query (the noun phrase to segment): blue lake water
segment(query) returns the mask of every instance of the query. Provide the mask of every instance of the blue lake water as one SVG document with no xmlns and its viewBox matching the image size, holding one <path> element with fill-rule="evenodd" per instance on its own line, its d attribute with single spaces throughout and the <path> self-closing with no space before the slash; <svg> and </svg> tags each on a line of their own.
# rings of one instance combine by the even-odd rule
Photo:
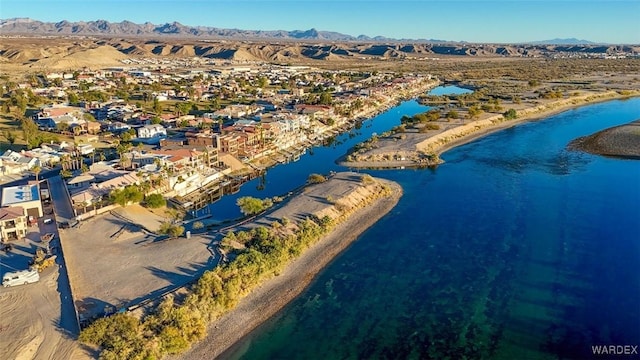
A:
<svg viewBox="0 0 640 360">
<path fill-rule="evenodd" d="M 459 359 L 463 358 L 522 359 L 591 358 L 591 345 L 640 345 L 640 162 L 600 157 L 566 150 L 565 145 L 574 138 L 640 118 L 640 99 L 597 104 L 565 112 L 541 121 L 522 124 L 449 151 L 442 156 L 446 163 L 436 169 L 367 171 L 373 175 L 398 181 L 405 191 L 398 205 L 328 266 L 307 290 L 276 316 L 240 342 L 223 357 L 249 359 Z M 215 216 L 232 217 L 239 214 L 234 204 L 237 197 L 247 195 L 263 197 L 281 194 L 305 182 L 309 173 L 346 169 L 336 166 L 333 160 L 374 131 L 379 133 L 397 124 L 403 114 L 411 115 L 427 109 L 410 100 L 363 124 L 357 135 L 338 137 L 337 146 L 313 149 L 313 155 L 304 155 L 300 161 L 271 169 L 263 180 L 265 190 L 257 190 L 259 179 L 243 186 L 241 192 L 210 206 Z"/>
<path fill-rule="evenodd" d="M 436 87 L 428 92 L 427 94 L 430 95 L 434 95 L 438 96 L 443 95 L 459 95 L 473 92 L 473 90 L 456 86 L 450 85 L 448 86 L 440 86 Z"/>
</svg>

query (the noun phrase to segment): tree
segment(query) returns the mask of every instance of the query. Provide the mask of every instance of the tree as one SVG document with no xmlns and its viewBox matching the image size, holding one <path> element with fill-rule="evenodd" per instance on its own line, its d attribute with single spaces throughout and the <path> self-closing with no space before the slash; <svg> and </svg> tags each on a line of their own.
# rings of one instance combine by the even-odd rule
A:
<svg viewBox="0 0 640 360">
<path fill-rule="evenodd" d="M 191 103 L 187 102 L 179 102 L 174 105 L 177 116 L 179 116 L 187 114 L 191 108 Z"/>
<path fill-rule="evenodd" d="M 184 233 L 184 229 L 185 230 L 183 226 L 174 225 L 169 228 L 168 233 L 171 237 L 175 238 L 180 236 Z"/>
<path fill-rule="evenodd" d="M 35 179 L 37 183 L 39 180 L 39 173 L 41 172 L 42 168 L 40 166 L 36 165 L 32 167 L 31 170 L 35 175 Z"/>
<path fill-rule="evenodd" d="M 67 122 L 61 121 L 63 122 L 56 123 L 56 130 L 60 131 L 61 132 L 65 132 L 69 130 L 69 125 Z"/>
<path fill-rule="evenodd" d="M 153 101 L 153 109 L 156 115 L 157 115 L 161 114 L 163 110 L 163 106 L 162 105 L 159 101 L 157 97 L 155 97 Z"/>
<path fill-rule="evenodd" d="M 147 207 L 152 208 L 158 208 L 166 206 L 166 201 L 164 197 L 160 194 L 152 194 L 148 196 L 147 196 L 145 200 L 145 203 Z"/>
<path fill-rule="evenodd" d="M 161 223 L 160 227 L 157 231 L 162 234 L 166 234 L 174 238 L 178 237 L 184 233 L 184 227 L 179 225 L 173 224 L 170 222 L 166 221 Z"/>
<path fill-rule="evenodd" d="M 68 94 L 67 92 L 68 102 L 71 104 L 76 104 L 79 102 L 79 98 L 77 94 L 74 92 L 69 92 Z"/>
<path fill-rule="evenodd" d="M 17 139 L 17 135 L 13 132 L 8 130 L 5 130 L 3 134 L 10 146 L 10 149 L 12 149 L 14 144 Z"/>
<path fill-rule="evenodd" d="M 264 201 L 260 199 L 252 197 L 246 196 L 247 197 L 242 197 L 237 200 L 236 203 L 240 208 L 241 212 L 245 215 L 252 215 L 257 214 L 265 210 L 267 207 Z"/>
<path fill-rule="evenodd" d="M 94 116 L 92 114 L 88 113 L 83 113 L 83 119 L 90 122 L 95 122 L 96 120 Z"/>
<path fill-rule="evenodd" d="M 72 176 L 71 170 L 63 169 L 60 173 L 61 176 L 66 179 L 67 178 L 71 178 Z"/>
<path fill-rule="evenodd" d="M 110 194 L 110 199 L 111 201 L 124 207 L 130 202 L 135 203 L 142 201 L 144 196 L 137 186 L 133 185 L 129 185 L 122 189 L 117 189 L 113 190 Z"/>
<path fill-rule="evenodd" d="M 258 80 L 258 85 L 260 88 L 264 88 L 269 84 L 269 80 L 264 76 L 261 76 Z"/>
<path fill-rule="evenodd" d="M 25 140 L 29 149 L 37 147 L 43 142 L 40 136 L 37 124 L 33 120 L 28 118 L 24 118 L 21 123 L 21 127 L 23 131 L 23 137 Z"/>
<path fill-rule="evenodd" d="M 326 92 L 322 92 L 320 96 L 319 103 L 323 105 L 328 105 L 332 104 L 332 97 L 331 93 L 324 91 Z"/>
</svg>

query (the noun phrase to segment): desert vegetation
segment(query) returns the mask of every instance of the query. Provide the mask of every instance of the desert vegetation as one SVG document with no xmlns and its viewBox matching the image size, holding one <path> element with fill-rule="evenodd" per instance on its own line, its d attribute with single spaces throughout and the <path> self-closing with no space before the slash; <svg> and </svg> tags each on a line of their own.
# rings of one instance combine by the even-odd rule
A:
<svg viewBox="0 0 640 360">
<path fill-rule="evenodd" d="M 246 231 L 228 232 L 222 240 L 223 244 L 235 242 L 243 245 L 243 249 L 227 248 L 237 253 L 234 261 L 225 264 L 205 273 L 189 290 L 187 295 L 176 298 L 169 296 L 147 315 L 140 317 L 125 313 L 99 319 L 81 332 L 80 339 L 84 343 L 100 347 L 100 359 L 152 359 L 183 352 L 193 343 L 206 335 L 206 324 L 235 307 L 239 301 L 261 283 L 281 272 L 288 263 L 359 209 L 370 204 L 377 199 L 391 195 L 391 188 L 368 175 L 361 175 L 360 186 L 368 187 L 370 195 L 351 205 L 332 206 L 334 216 L 325 215 L 321 216 L 312 215 L 295 223 L 283 217 L 275 227 L 258 226 Z"/>
</svg>

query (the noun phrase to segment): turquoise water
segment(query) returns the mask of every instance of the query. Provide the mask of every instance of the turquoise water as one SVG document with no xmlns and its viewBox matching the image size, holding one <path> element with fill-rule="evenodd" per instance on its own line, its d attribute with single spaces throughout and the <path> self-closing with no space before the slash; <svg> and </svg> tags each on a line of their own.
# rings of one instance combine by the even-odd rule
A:
<svg viewBox="0 0 640 360">
<path fill-rule="evenodd" d="M 375 176 L 396 180 L 406 191 L 398 205 L 329 265 L 306 291 L 279 314 L 252 333 L 223 357 L 238 359 L 479 359 L 528 359 L 591 358 L 591 345 L 640 345 L 640 220 L 640 161 L 611 159 L 564 150 L 567 143 L 575 138 L 640 118 L 640 98 L 593 105 L 508 129 L 444 153 L 446 163 L 433 170 L 368 171 Z M 320 149 L 296 162 L 269 171 L 265 193 L 302 184 L 308 173 L 342 169 L 333 163 L 347 144 Z M 415 102 L 408 102 L 372 121 L 380 126 L 393 126 L 395 117 L 422 110 Z"/>
<path fill-rule="evenodd" d="M 438 96 L 443 95 L 459 95 L 473 92 L 473 90 L 468 89 L 456 86 L 448 85 L 450 86 L 439 86 L 435 88 L 428 92 L 428 95 L 434 95 Z"/>
</svg>

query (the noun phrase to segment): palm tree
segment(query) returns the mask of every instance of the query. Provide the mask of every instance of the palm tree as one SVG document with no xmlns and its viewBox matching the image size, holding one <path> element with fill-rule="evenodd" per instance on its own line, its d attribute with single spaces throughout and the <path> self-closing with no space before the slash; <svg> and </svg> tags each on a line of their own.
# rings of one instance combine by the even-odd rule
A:
<svg viewBox="0 0 640 360">
<path fill-rule="evenodd" d="M 39 165 L 35 165 L 31 170 L 35 175 L 35 179 L 38 184 L 39 182 L 39 174 L 41 171 L 42 170 L 40 166 Z"/>
</svg>

